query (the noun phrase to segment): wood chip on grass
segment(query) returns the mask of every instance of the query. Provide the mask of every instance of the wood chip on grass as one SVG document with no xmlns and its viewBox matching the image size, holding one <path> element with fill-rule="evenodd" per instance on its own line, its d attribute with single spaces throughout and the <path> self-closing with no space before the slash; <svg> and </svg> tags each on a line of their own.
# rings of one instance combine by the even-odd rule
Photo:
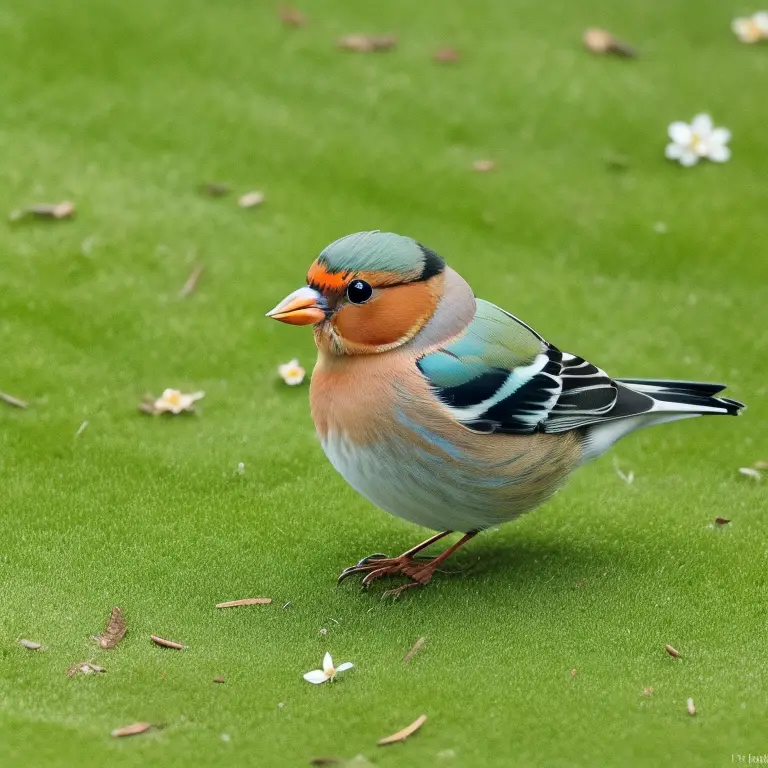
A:
<svg viewBox="0 0 768 768">
<path fill-rule="evenodd" d="M 280 20 L 284 25 L 294 27 L 299 27 L 303 26 L 307 23 L 307 19 L 306 15 L 296 8 L 291 6 L 284 5 L 279 7 L 278 12 Z"/>
<path fill-rule="evenodd" d="M 433 57 L 436 62 L 441 63 L 453 63 L 458 62 L 461 58 L 461 53 L 455 49 L 450 47 L 447 47 L 437 50 Z"/>
<path fill-rule="evenodd" d="M 263 204 L 265 200 L 265 194 L 260 191 L 251 191 L 241 196 L 238 201 L 238 205 L 242 208 L 252 208 L 257 207 Z"/>
<path fill-rule="evenodd" d="M 156 644 L 162 647 L 178 650 L 183 650 L 187 647 L 183 644 L 178 642 L 165 639 L 155 635 L 150 635 L 151 640 Z"/>
<path fill-rule="evenodd" d="M 153 726 L 147 722 L 138 722 L 126 726 L 115 729 L 111 732 L 111 736 L 117 738 L 137 735 L 147 731 Z"/>
<path fill-rule="evenodd" d="M 404 664 L 408 664 L 413 658 L 421 649 L 425 643 L 426 639 L 425 637 L 420 637 L 408 652 L 404 658 L 403 661 Z"/>
<path fill-rule="evenodd" d="M 669 644 L 665 644 L 664 648 L 667 653 L 672 657 L 676 659 L 681 658 L 681 653 Z"/>
<path fill-rule="evenodd" d="M 427 715 L 423 714 L 408 726 L 397 732 L 387 737 L 381 739 L 377 742 L 379 746 L 381 746 L 404 741 L 420 728 L 427 719 Z"/>
<path fill-rule="evenodd" d="M 611 33 L 603 29 L 595 28 L 586 29 L 583 35 L 583 43 L 587 49 L 596 54 L 612 54 L 629 58 L 633 58 L 637 56 L 637 51 L 632 47 L 626 43 L 618 39 Z"/>
<path fill-rule="evenodd" d="M 74 215 L 75 209 L 74 203 L 67 201 L 62 201 L 57 203 L 45 203 L 35 204 L 19 209 L 12 211 L 9 217 L 13 222 L 31 218 L 40 219 L 61 220 L 70 218 Z"/>
<path fill-rule="evenodd" d="M 28 403 L 22 400 L 7 393 L 0 392 L 0 401 L 17 408 L 24 409 L 28 408 Z"/>
<path fill-rule="evenodd" d="M 218 678 L 214 678 L 213 682 L 218 684 L 222 684 L 225 683 L 225 678 L 221 677 L 216 677 Z"/>
<path fill-rule="evenodd" d="M 716 517 L 715 520 L 716 525 L 721 526 L 728 525 L 726 524 L 730 523 L 730 519 L 728 519 L 721 517 Z"/>
<path fill-rule="evenodd" d="M 28 650 L 38 650 L 42 648 L 42 644 L 38 642 L 25 639 L 20 639 L 18 643 Z"/>
<path fill-rule="evenodd" d="M 114 648 L 123 638 L 127 630 L 127 626 L 121 608 L 115 605 L 112 610 L 106 627 L 102 635 L 95 638 L 101 648 L 108 649 Z"/>
<path fill-rule="evenodd" d="M 350 34 L 341 37 L 337 39 L 337 47 L 342 50 L 353 52 L 380 52 L 387 51 L 395 47 L 398 41 L 396 36 L 390 35 L 377 35 Z"/>
<path fill-rule="evenodd" d="M 256 597 L 254 598 L 247 598 L 224 602 L 216 604 L 217 609 L 254 605 L 264 605 L 272 603 L 272 598 Z"/>
<path fill-rule="evenodd" d="M 179 298 L 185 298 L 193 293 L 204 270 L 204 266 L 202 264 L 198 264 L 193 269 L 189 276 L 180 290 L 178 294 Z"/>
<path fill-rule="evenodd" d="M 472 166 L 472 170 L 479 173 L 484 173 L 492 171 L 496 168 L 496 164 L 493 160 L 487 159 L 480 159 L 473 162 Z"/>
</svg>

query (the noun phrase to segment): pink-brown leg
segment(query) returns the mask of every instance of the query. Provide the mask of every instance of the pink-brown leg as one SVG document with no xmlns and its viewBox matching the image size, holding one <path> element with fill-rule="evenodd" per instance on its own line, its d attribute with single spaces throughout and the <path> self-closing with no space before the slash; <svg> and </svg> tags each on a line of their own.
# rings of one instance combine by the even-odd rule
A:
<svg viewBox="0 0 768 768">
<path fill-rule="evenodd" d="M 418 545 L 397 558 L 384 558 L 378 557 L 366 558 L 355 566 L 346 569 L 339 578 L 339 582 L 354 574 L 366 573 L 362 583 L 365 588 L 374 581 L 385 576 L 404 575 L 411 577 L 411 582 L 397 589 L 391 590 L 385 594 L 396 596 L 406 589 L 417 586 L 423 586 L 429 582 L 438 566 L 476 535 L 476 531 L 469 532 L 442 553 L 434 558 L 422 559 L 414 558 L 416 554 L 450 533 L 447 531 L 436 535 Z"/>
</svg>

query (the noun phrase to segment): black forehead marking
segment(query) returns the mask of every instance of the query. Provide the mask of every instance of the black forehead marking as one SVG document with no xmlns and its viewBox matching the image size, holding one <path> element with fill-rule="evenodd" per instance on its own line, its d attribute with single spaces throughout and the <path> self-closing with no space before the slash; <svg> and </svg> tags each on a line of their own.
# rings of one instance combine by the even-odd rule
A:
<svg viewBox="0 0 768 768">
<path fill-rule="evenodd" d="M 445 267 L 445 260 L 435 252 L 420 243 L 416 243 L 424 255 L 424 265 L 421 274 L 417 280 L 423 281 L 435 276 L 443 272 Z"/>
</svg>

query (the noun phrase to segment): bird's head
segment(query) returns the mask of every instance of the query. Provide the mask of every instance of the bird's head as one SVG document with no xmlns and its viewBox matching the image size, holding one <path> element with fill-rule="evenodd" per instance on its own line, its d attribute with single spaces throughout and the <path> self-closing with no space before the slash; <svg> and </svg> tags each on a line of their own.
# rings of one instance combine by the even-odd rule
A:
<svg viewBox="0 0 768 768">
<path fill-rule="evenodd" d="M 372 231 L 352 234 L 337 240 L 325 248 L 310 267 L 307 277 L 307 285 L 290 294 L 268 313 L 268 317 L 293 325 L 314 325 L 317 348 L 339 355 L 367 354 L 387 351 L 403 344 L 413 338 L 432 316 L 443 293 L 445 263 L 439 255 L 410 238 L 391 233 Z"/>
</svg>

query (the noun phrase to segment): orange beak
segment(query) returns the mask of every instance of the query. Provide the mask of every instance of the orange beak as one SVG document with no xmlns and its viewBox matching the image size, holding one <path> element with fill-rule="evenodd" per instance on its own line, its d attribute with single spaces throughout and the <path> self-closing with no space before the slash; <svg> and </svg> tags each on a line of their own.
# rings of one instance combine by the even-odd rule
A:
<svg viewBox="0 0 768 768">
<path fill-rule="evenodd" d="M 327 304 L 324 296 L 316 290 L 306 286 L 293 292 L 280 302 L 276 307 L 266 314 L 267 317 L 292 325 L 306 325 L 318 323 L 327 317 Z"/>
</svg>

